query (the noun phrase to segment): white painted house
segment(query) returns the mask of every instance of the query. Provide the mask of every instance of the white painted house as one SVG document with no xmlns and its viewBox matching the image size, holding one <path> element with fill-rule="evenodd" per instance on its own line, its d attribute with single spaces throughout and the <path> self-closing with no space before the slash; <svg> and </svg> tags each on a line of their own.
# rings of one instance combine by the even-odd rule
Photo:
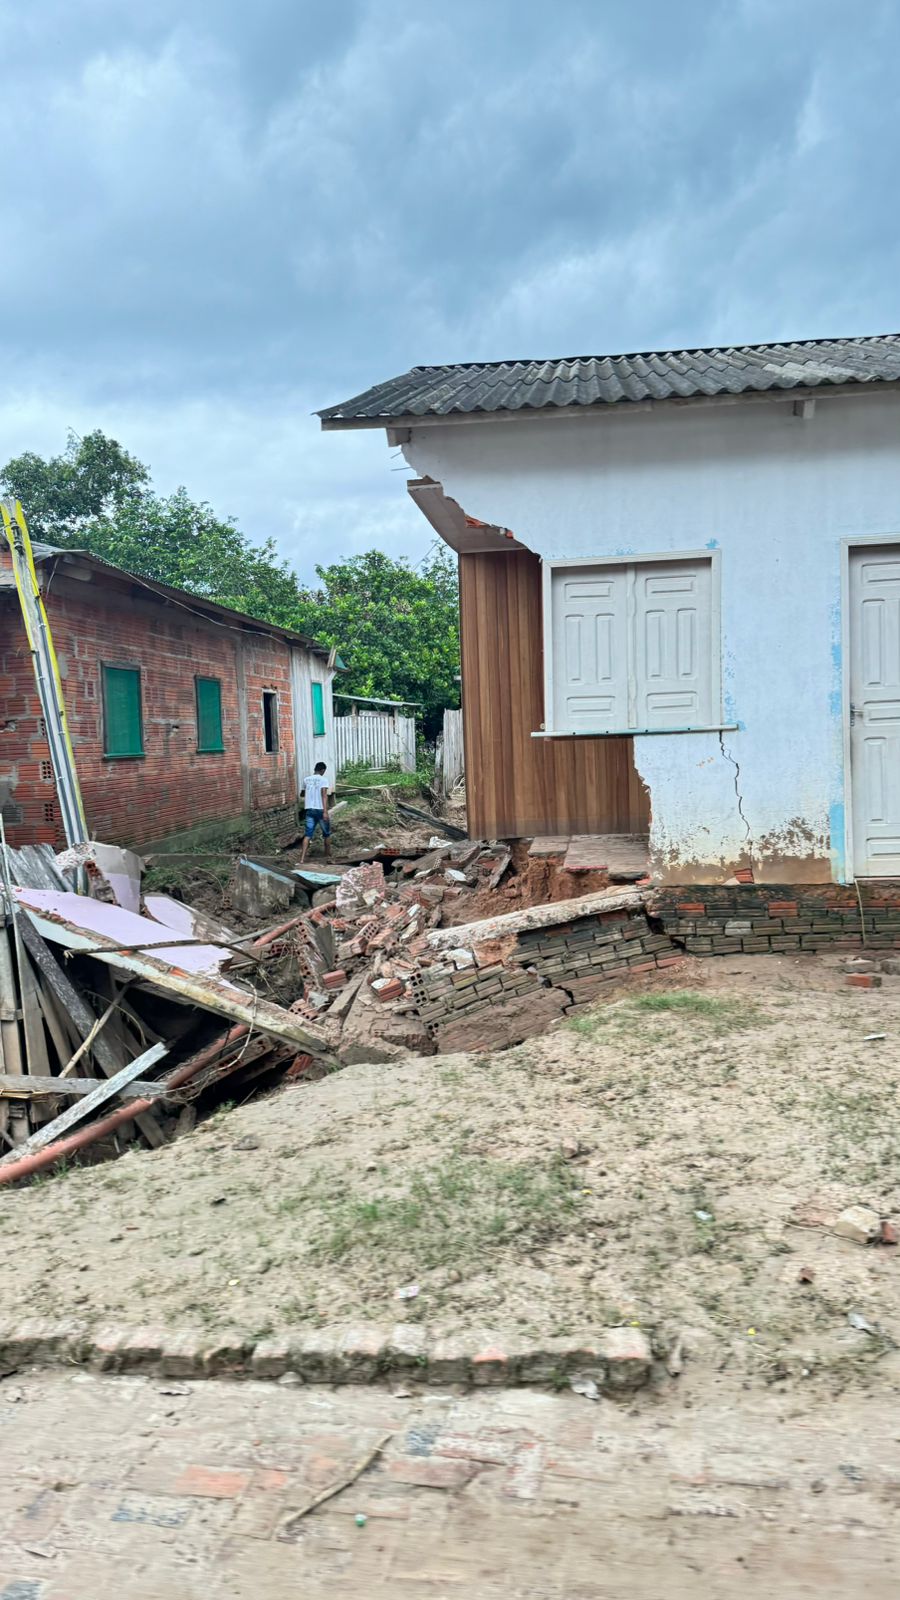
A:
<svg viewBox="0 0 900 1600">
<path fill-rule="evenodd" d="M 653 868 L 668 882 L 717 882 L 748 866 L 758 882 L 838 882 L 900 875 L 900 335 L 602 358 L 420 368 L 321 414 L 325 429 L 383 426 L 415 472 L 409 493 L 460 556 L 467 778 L 475 798 L 475 831 L 639 831 L 649 823 Z"/>
</svg>

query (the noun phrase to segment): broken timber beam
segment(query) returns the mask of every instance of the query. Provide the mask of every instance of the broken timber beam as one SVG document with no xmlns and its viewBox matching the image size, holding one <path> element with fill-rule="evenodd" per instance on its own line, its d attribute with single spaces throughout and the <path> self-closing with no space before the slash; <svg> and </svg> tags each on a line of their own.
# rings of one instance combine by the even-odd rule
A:
<svg viewBox="0 0 900 1600">
<path fill-rule="evenodd" d="M 19 1075 L 2 1073 L 0 1077 L 0 1098 L 6 1099 L 52 1097 L 70 1098 L 88 1095 L 100 1086 L 107 1086 L 110 1080 L 90 1078 L 62 1078 L 58 1076 L 50 1076 L 26 1074 Z M 123 1099 L 144 1097 L 151 1098 L 164 1098 L 166 1085 L 146 1080 L 135 1080 L 119 1091 Z"/>
<path fill-rule="evenodd" d="M 619 911 L 640 910 L 644 904 L 644 894 L 637 890 L 624 890 L 620 892 L 600 891 L 568 900 L 538 905 L 468 924 L 434 930 L 427 935 L 429 946 L 435 950 L 446 950 L 463 947 L 469 948 L 478 943 L 539 928 L 563 924 L 581 917 Z"/>
<path fill-rule="evenodd" d="M 278 1039 L 283 1039 L 318 1057 L 331 1053 L 325 1041 L 308 1031 L 295 1014 L 223 979 L 216 970 L 176 965 L 166 958 L 166 947 L 171 944 L 170 932 L 160 925 L 158 946 L 123 953 L 120 939 L 107 933 L 105 922 L 116 932 L 135 926 L 136 946 L 143 938 L 148 920 L 79 896 L 18 889 L 13 893 L 28 914 L 22 925 L 37 933 L 42 945 L 45 939 L 135 976 L 187 1003 L 246 1024 Z M 202 959 L 206 947 L 218 962 L 219 952 L 201 945 L 193 950 Z M 101 1034 L 92 1048 L 103 1065 L 98 1048 Z"/>
<path fill-rule="evenodd" d="M 468 836 L 464 830 L 446 822 L 442 819 L 395 799 L 395 809 L 402 815 L 427 824 L 432 827 L 438 832 L 453 840 L 466 840 Z"/>
</svg>

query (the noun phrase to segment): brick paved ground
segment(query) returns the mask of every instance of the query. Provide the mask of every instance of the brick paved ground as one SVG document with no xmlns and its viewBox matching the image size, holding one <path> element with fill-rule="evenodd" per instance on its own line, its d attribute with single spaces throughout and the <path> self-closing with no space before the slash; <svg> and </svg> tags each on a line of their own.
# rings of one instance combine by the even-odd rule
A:
<svg viewBox="0 0 900 1600">
<path fill-rule="evenodd" d="M 628 1408 L 534 1391 L 392 1394 L 386 1389 L 331 1390 L 258 1383 L 196 1383 L 47 1372 L 11 1376 L 0 1384 L 0 1600 L 349 1600 L 443 1600 L 665 1600 L 791 1597 L 895 1597 L 900 1454 L 891 1408 L 873 1398 L 844 1399 L 802 1412 L 796 1396 L 722 1389 L 704 1400 L 684 1387 L 666 1395 L 644 1395 Z M 388 1429 L 393 1435 L 380 1461 L 356 1484 L 304 1520 L 296 1543 L 278 1537 L 285 1515 L 313 1491 L 334 1481 Z"/>
</svg>

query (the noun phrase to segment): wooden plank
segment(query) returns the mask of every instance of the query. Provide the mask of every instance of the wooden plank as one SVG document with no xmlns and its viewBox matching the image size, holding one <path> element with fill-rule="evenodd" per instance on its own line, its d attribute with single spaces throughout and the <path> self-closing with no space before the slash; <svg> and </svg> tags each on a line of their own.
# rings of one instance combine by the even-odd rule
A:
<svg viewBox="0 0 900 1600">
<path fill-rule="evenodd" d="M 571 899 L 539 905 L 476 922 L 432 931 L 427 936 L 429 946 L 437 951 L 462 947 L 469 948 L 478 943 L 528 931 L 533 929 L 567 923 L 582 917 L 626 910 L 638 910 L 644 905 L 644 895 L 637 889 L 599 891 Z"/>
<path fill-rule="evenodd" d="M 96 1088 L 106 1086 L 111 1080 L 73 1077 L 66 1080 L 57 1076 L 0 1074 L 0 1098 L 33 1098 L 45 1096 L 54 1096 L 68 1099 L 86 1096 Z M 148 1080 L 134 1080 L 121 1092 L 123 1099 L 165 1097 L 165 1084 Z"/>
<path fill-rule="evenodd" d="M 470 837 L 530 837 L 540 834 L 649 833 L 649 800 L 634 767 L 632 738 L 531 739 L 544 721 L 542 654 L 541 568 L 537 557 L 526 551 L 460 556 L 462 687 L 468 826 Z"/>
<path fill-rule="evenodd" d="M 434 828 L 436 832 L 454 840 L 464 840 L 467 836 L 465 831 L 427 812 L 399 801 L 394 801 L 395 808 L 402 815 L 413 819 Z M 298 869 L 297 875 L 302 877 L 302 872 Z"/>
<path fill-rule="evenodd" d="M 68 1061 L 80 1041 L 73 1028 L 68 1014 L 62 1009 L 49 987 L 36 980 L 38 999 L 51 1040 L 61 1066 Z M 30 959 L 26 950 L 26 959 Z"/>
<path fill-rule="evenodd" d="M 93 1113 L 122 1090 L 143 1071 L 153 1066 L 169 1052 L 165 1045 L 157 1044 L 127 1064 L 111 1078 L 98 1084 L 88 1095 L 78 1100 L 58 1116 L 34 1133 L 14 1151 L 0 1159 L 0 1167 L 19 1160 L 23 1156 L 43 1148 L 57 1139 L 76 1123 Z"/>
<path fill-rule="evenodd" d="M 0 915 L 0 1035 L 6 1072 L 24 1072 L 21 1042 L 17 1017 L 18 997 L 12 953 L 12 935 Z"/>
<path fill-rule="evenodd" d="M 571 842 L 569 836 L 564 835 L 560 836 L 546 835 L 536 837 L 532 842 L 528 853 L 531 858 L 544 858 L 558 855 L 565 856 Z"/>
<path fill-rule="evenodd" d="M 88 1035 L 96 1019 L 85 1001 L 57 962 L 51 951 L 28 917 L 22 917 L 20 929 L 22 940 L 37 969 L 62 1009 L 68 1016 L 82 1039 Z M 92 1047 L 92 1054 L 100 1070 L 108 1077 L 114 1076 L 124 1064 L 123 1056 L 118 1056 L 109 1038 L 102 1033 L 97 1036 Z M 139 1114 L 136 1120 L 142 1134 L 154 1148 L 166 1141 L 155 1117 L 148 1111 Z"/>
<path fill-rule="evenodd" d="M 25 1051 L 25 1069 L 28 1074 L 49 1074 L 51 1069 L 50 1058 L 39 999 L 38 986 L 26 951 L 20 943 L 18 965 Z M 35 1107 L 30 1112 L 32 1125 L 44 1119 L 49 1108 Z"/>
</svg>

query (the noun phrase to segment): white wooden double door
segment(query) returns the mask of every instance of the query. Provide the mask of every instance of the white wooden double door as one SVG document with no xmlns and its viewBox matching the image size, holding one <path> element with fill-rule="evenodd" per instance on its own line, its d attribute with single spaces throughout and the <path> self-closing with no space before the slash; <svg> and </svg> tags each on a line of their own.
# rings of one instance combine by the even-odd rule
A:
<svg viewBox="0 0 900 1600">
<path fill-rule="evenodd" d="M 850 737 L 853 870 L 856 877 L 900 877 L 900 543 L 850 549 L 850 646 Z"/>
</svg>

